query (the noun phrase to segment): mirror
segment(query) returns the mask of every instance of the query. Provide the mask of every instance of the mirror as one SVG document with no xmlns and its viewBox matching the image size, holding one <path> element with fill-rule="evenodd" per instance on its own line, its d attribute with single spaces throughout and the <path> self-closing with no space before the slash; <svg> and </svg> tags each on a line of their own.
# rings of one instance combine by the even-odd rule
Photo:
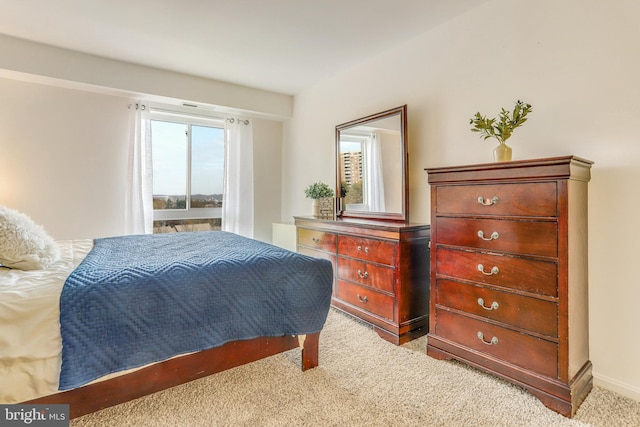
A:
<svg viewBox="0 0 640 427">
<path fill-rule="evenodd" d="M 406 115 L 407 105 L 399 107 L 336 126 L 336 166 L 337 173 L 336 194 L 341 197 L 337 207 L 337 216 L 400 221 L 408 222 L 409 205 L 408 200 L 408 181 Z"/>
</svg>

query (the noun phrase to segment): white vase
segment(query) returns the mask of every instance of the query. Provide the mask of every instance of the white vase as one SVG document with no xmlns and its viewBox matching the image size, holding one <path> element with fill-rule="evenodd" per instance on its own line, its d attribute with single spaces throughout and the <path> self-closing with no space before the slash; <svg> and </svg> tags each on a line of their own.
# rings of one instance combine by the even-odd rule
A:
<svg viewBox="0 0 640 427">
<path fill-rule="evenodd" d="M 320 215 L 320 207 L 319 200 L 317 199 L 312 199 L 312 215 L 315 217 L 319 217 Z"/>
</svg>

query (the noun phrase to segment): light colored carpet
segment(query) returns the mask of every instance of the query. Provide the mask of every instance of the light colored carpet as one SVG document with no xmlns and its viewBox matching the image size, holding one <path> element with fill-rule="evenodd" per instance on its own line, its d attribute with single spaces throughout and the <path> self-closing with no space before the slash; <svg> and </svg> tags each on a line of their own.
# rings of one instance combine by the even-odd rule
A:
<svg viewBox="0 0 640 427">
<path fill-rule="evenodd" d="M 421 338 L 398 347 L 384 341 L 370 328 L 332 309 L 320 341 L 320 367 L 304 372 L 300 368 L 300 350 L 295 350 L 230 370 L 168 390 L 73 420 L 72 427 L 95 426 L 298 426 L 531 426 L 640 426 L 640 403 L 598 387 L 594 388 L 573 419 L 567 419 L 543 406 L 536 398 L 519 388 L 457 362 L 435 360 L 425 355 L 426 337 Z"/>
</svg>

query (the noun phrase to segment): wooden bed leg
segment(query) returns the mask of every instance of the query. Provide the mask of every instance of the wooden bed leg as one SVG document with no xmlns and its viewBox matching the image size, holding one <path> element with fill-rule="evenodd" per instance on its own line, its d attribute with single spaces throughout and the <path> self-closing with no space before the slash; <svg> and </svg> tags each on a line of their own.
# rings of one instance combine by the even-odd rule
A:
<svg viewBox="0 0 640 427">
<path fill-rule="evenodd" d="M 302 370 L 304 371 L 318 366 L 319 337 L 320 333 L 309 334 L 303 337 L 298 337 L 302 339 Z"/>
</svg>

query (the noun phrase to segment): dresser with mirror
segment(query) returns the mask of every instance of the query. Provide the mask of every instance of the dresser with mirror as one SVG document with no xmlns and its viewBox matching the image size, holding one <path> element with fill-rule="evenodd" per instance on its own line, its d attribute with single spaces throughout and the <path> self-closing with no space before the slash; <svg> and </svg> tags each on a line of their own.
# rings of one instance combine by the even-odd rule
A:
<svg viewBox="0 0 640 427">
<path fill-rule="evenodd" d="M 407 105 L 370 115 L 336 126 L 336 208 L 335 217 L 329 219 L 310 216 L 295 216 L 298 252 L 330 260 L 335 268 L 332 300 L 333 307 L 370 324 L 381 337 L 395 344 L 400 344 L 427 333 L 429 314 L 429 251 L 430 225 L 410 223 L 409 219 Z"/>
</svg>

